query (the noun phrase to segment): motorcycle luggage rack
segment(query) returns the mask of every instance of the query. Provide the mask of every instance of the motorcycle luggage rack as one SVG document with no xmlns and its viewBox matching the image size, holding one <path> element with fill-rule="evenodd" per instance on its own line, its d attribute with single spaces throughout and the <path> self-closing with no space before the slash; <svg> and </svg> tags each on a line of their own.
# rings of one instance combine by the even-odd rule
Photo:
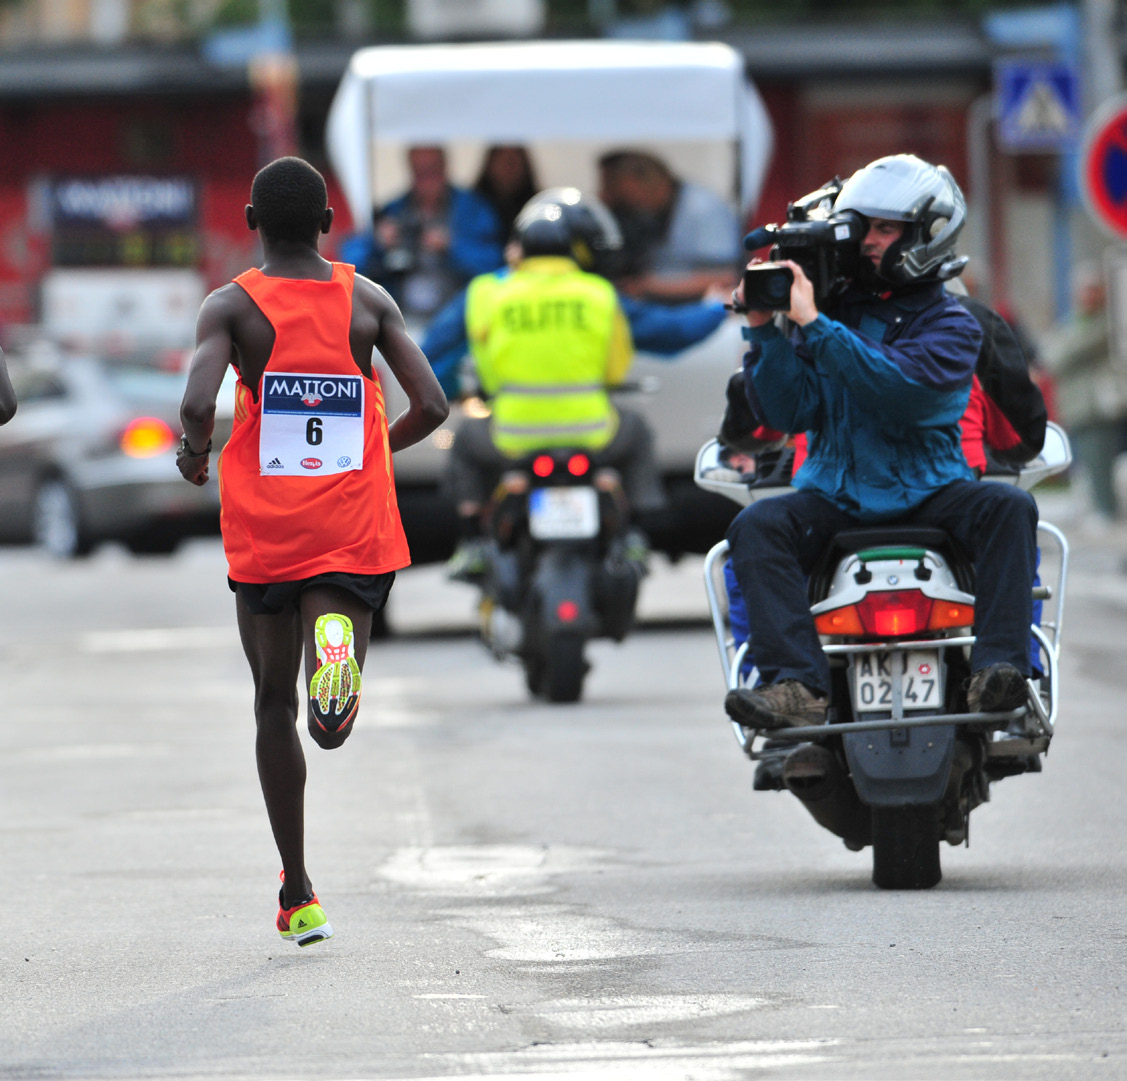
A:
<svg viewBox="0 0 1127 1081">
<path fill-rule="evenodd" d="M 1043 750 L 1054 733 L 1059 701 L 1059 654 L 1063 623 L 1063 603 L 1066 590 L 1069 545 L 1062 531 L 1050 522 L 1040 521 L 1037 532 L 1058 550 L 1059 560 L 1054 584 L 1034 587 L 1034 599 L 1055 599 L 1054 611 L 1030 630 L 1040 647 L 1045 666 L 1042 683 L 1047 689 L 1049 701 L 1045 702 L 1035 680 L 1028 681 L 1030 690 L 1026 706 L 1007 713 L 976 713 L 904 716 L 817 726 L 770 730 L 746 729 L 734 720 L 730 722 L 739 745 L 751 757 L 754 737 L 761 734 L 772 740 L 810 742 L 851 732 L 890 730 L 944 724 L 1000 728 L 1029 715 L 1033 720 L 1033 731 L 1018 739 L 1008 738 L 989 742 L 988 754 L 1031 740 L 1037 743 L 1030 750 Z M 719 589 L 718 576 L 728 554 L 728 541 L 719 541 L 706 555 L 704 565 L 705 587 L 723 672 L 729 689 L 739 688 L 747 642 L 736 644 L 727 622 L 727 596 Z M 870 643 L 856 645 L 831 643 L 822 646 L 827 653 L 901 650 L 914 643 L 900 642 L 892 644 Z M 941 640 L 943 648 L 974 645 L 973 634 Z M 936 648 L 936 640 L 919 641 L 920 648 Z"/>
<path fill-rule="evenodd" d="M 1011 722 L 1030 716 L 1036 718 L 1040 730 L 1026 736 L 1051 737 L 1052 732 L 1036 707 L 1023 706 L 1007 712 L 980 712 L 957 714 L 917 714 L 861 721 L 776 729 L 753 730 L 775 740 L 795 740 L 805 742 L 818 742 L 827 738 L 858 732 L 886 731 L 944 725 L 957 725 L 987 724 L 992 728 L 1004 727 Z"/>
</svg>

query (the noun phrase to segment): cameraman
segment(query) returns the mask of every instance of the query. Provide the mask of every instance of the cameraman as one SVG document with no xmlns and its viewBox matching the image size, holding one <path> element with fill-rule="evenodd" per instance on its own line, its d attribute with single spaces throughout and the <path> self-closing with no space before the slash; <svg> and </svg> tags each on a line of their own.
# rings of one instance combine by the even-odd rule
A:
<svg viewBox="0 0 1127 1081">
<path fill-rule="evenodd" d="M 831 677 L 809 609 L 805 580 L 833 533 L 885 521 L 944 528 L 976 563 L 976 636 L 966 697 L 971 712 L 1011 710 L 1026 701 L 1037 507 L 1025 491 L 1002 484 L 977 484 L 961 450 L 959 422 L 968 402 L 982 335 L 978 322 L 942 287 L 967 261 L 955 255 L 955 242 L 965 220 L 965 200 L 950 174 L 911 155 L 893 155 L 864 166 L 845 183 L 832 206 L 835 215 L 849 210 L 861 216 L 863 228 L 857 272 L 840 294 L 820 300 L 800 264 L 784 260 L 794 275 L 785 322 L 777 326 L 770 311 L 748 310 L 743 382 L 750 410 L 766 425 L 784 432 L 807 431 L 808 457 L 791 482 L 800 491 L 752 503 L 735 518 L 728 532 L 733 570 L 748 606 L 752 646 L 762 681 L 753 689 L 730 690 L 724 702 L 728 714 L 739 723 L 762 729 L 824 724 Z M 734 297 L 740 308 L 745 300 L 742 282 Z"/>
</svg>

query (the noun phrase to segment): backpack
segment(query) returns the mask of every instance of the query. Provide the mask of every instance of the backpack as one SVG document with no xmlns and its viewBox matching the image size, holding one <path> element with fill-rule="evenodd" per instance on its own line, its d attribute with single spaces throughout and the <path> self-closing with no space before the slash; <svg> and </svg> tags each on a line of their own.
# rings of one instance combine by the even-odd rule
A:
<svg viewBox="0 0 1127 1081">
<path fill-rule="evenodd" d="M 984 337 L 976 365 L 975 375 L 987 400 L 987 448 L 991 457 L 1006 465 L 1019 465 L 1035 457 L 1043 449 L 1048 414 L 1042 393 L 1031 377 L 1028 357 L 1015 332 L 997 312 L 973 297 L 960 295 L 958 299 L 982 327 Z"/>
</svg>

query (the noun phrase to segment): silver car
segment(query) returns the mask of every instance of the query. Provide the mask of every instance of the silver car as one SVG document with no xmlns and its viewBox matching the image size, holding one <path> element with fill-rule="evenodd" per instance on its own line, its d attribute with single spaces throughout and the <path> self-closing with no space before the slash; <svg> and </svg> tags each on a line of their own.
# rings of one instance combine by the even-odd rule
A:
<svg viewBox="0 0 1127 1081">
<path fill-rule="evenodd" d="M 0 543 L 36 544 L 57 557 L 81 556 L 106 539 L 124 542 L 135 553 L 171 553 L 184 537 L 218 532 L 218 485 L 214 482 L 199 488 L 183 481 L 175 464 L 175 451 L 181 435 L 178 413 L 186 378 L 183 352 L 115 357 L 89 354 L 71 355 L 42 345 L 24 354 L 8 354 L 8 363 L 19 404 L 15 418 L 0 430 Z M 230 429 L 230 417 L 219 419 L 213 445 L 217 454 Z"/>
</svg>

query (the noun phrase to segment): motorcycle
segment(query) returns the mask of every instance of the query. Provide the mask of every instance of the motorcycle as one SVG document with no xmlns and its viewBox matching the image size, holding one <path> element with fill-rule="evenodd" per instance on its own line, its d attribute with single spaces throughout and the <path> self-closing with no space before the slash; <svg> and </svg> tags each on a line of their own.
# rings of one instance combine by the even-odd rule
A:
<svg viewBox="0 0 1127 1081">
<path fill-rule="evenodd" d="M 519 460 L 505 473 L 485 513 L 486 561 L 479 607 L 482 639 L 497 659 L 516 658 L 522 664 L 529 693 L 554 703 L 579 701 L 589 666 L 585 656 L 588 640 L 603 637 L 622 642 L 633 625 L 640 582 L 646 571 L 645 558 L 630 527 L 629 508 L 617 472 L 599 467 L 588 451 L 555 447 Z"/>
<path fill-rule="evenodd" d="M 1066 537 L 1055 525 L 1041 521 L 1037 540 L 1049 566 L 1050 584 L 1032 587 L 1041 615 L 1031 627 L 1031 654 L 1036 658 L 1025 705 L 1006 713 L 968 712 L 964 688 L 974 636 L 974 569 L 942 530 L 889 524 L 837 533 L 809 580 L 810 609 L 832 672 L 826 724 L 818 728 L 800 727 L 761 732 L 731 721 L 740 749 L 757 765 L 753 789 L 792 791 L 817 821 L 856 852 L 872 846 L 872 881 L 884 889 L 927 889 L 941 881 L 940 844 L 969 845 L 970 811 L 990 798 L 990 784 L 1009 776 L 1039 771 L 1054 734 L 1059 704 L 1059 659 L 1069 552 Z M 793 447 L 734 457 L 714 439 L 697 453 L 695 483 L 743 504 L 788 490 Z M 705 586 L 727 689 L 755 685 L 758 675 L 746 643 L 734 640 L 724 577 L 729 545 L 721 540 L 704 558 Z M 1027 490 L 1068 468 L 1072 457 L 1066 433 L 1050 422 L 1041 455 L 1017 470 L 984 476 L 983 483 L 1014 483 Z"/>
</svg>

